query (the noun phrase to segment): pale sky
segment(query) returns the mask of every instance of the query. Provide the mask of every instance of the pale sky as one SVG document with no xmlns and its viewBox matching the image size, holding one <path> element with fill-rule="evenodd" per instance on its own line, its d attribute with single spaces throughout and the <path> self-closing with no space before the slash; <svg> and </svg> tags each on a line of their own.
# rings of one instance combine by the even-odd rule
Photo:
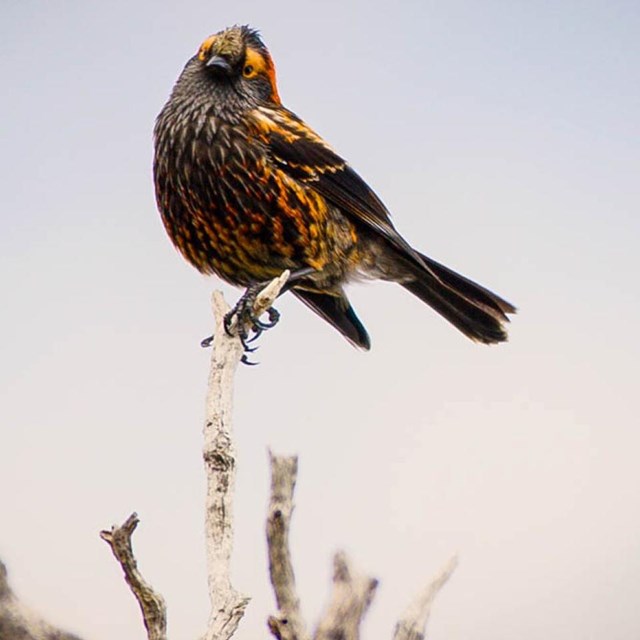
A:
<svg viewBox="0 0 640 640">
<path fill-rule="evenodd" d="M 219 281 L 203 278 L 183 262 L 166 237 L 154 201 L 151 177 L 152 127 L 178 73 L 206 36 L 236 22 L 259 27 L 276 60 L 282 100 L 321 133 L 368 180 L 393 212 L 395 224 L 415 247 L 493 289 L 519 306 L 508 344 L 489 348 L 473 344 L 397 285 L 353 285 L 349 294 L 374 343 L 371 353 L 360 353 L 293 298 L 280 300 L 281 324 L 261 340 L 260 367 L 241 369 L 237 378 L 235 425 L 239 460 L 234 584 L 254 598 L 237 638 L 266 637 L 265 619 L 275 608 L 267 577 L 264 524 L 268 486 L 267 448 L 301 456 L 292 540 L 300 592 L 308 621 L 315 621 L 329 591 L 332 552 L 340 548 L 382 582 L 364 628 L 368 639 L 390 638 L 397 617 L 416 591 L 456 552 L 461 563 L 434 605 L 429 631 L 434 640 L 636 639 L 640 637 L 640 437 L 638 424 L 640 275 L 640 5 L 636 2 L 359 1 L 123 2 L 3 0 L 0 16 L 2 81 L 0 167 L 1 354 L 0 365 L 0 553 L 18 595 L 53 622 L 89 640 L 144 637 L 139 611 L 98 531 L 138 511 L 142 521 L 133 541 L 143 573 L 168 600 L 170 637 L 196 638 L 209 615 L 202 530 L 204 479 L 201 462 L 201 429 L 209 354 L 198 342 L 211 332 L 210 293 Z M 230 302 L 241 292 L 225 287 Z"/>
</svg>

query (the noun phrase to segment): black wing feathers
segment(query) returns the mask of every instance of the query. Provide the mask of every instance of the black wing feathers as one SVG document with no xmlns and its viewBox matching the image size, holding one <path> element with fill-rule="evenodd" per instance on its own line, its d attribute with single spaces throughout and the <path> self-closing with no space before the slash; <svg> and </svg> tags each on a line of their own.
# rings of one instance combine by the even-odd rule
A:
<svg viewBox="0 0 640 640">
<path fill-rule="evenodd" d="M 328 201 L 353 219 L 361 222 L 378 233 L 423 269 L 428 269 L 421 258 L 393 227 L 388 210 L 372 189 L 366 183 L 348 164 L 329 147 L 320 141 L 308 136 L 300 136 L 291 141 L 287 136 L 276 131 L 269 131 L 269 151 L 274 162 L 278 163 L 282 170 L 292 177 L 311 186 Z"/>
<path fill-rule="evenodd" d="M 485 343 L 501 342 L 507 338 L 503 323 L 508 321 L 506 314 L 515 313 L 515 307 L 489 290 L 414 250 L 394 228 L 388 211 L 383 203 L 358 174 L 339 156 L 293 114 L 288 111 L 288 121 L 278 121 L 283 128 L 270 130 L 268 136 L 268 150 L 272 159 L 289 176 L 310 186 L 354 221 L 359 222 L 387 241 L 409 268 L 415 278 L 401 281 L 402 285 L 429 305 L 470 338 Z M 369 347 L 369 338 L 346 299 L 329 295 L 293 289 L 293 293 L 345 335 L 351 342 L 365 349 Z"/>
<path fill-rule="evenodd" d="M 290 291 L 319 315 L 331 324 L 354 345 L 365 350 L 369 350 L 371 345 L 369 337 L 366 330 L 356 315 L 354 310 L 345 296 L 338 296 L 294 288 Z"/>
</svg>

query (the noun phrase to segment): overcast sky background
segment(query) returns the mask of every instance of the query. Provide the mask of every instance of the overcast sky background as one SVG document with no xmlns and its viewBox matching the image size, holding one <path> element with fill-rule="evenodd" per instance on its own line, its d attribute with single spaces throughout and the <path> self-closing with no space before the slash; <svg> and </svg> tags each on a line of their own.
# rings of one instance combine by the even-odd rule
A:
<svg viewBox="0 0 640 640">
<path fill-rule="evenodd" d="M 380 283 L 351 287 L 353 304 L 372 335 L 373 351 L 360 353 L 291 297 L 280 301 L 281 324 L 261 340 L 260 367 L 241 369 L 237 377 L 236 429 L 239 460 L 234 585 L 254 597 L 238 638 L 266 637 L 265 618 L 275 609 L 268 583 L 263 527 L 268 487 L 267 447 L 301 456 L 292 547 L 305 614 L 315 621 L 329 591 L 331 554 L 344 547 L 360 568 L 382 580 L 366 624 L 366 638 L 389 638 L 398 615 L 414 593 L 457 551 L 461 565 L 436 602 L 429 628 L 433 640 L 636 639 L 640 637 L 639 289 L 640 259 L 640 6 L 636 1 L 354 1 L 124 2 L 3 0 L 0 11 L 0 49 L 2 78 L 0 168 L 1 353 L 0 358 L 0 551 L 17 594 L 53 622 L 91 640 L 144 637 L 137 606 L 98 531 L 138 510 L 142 521 L 134 541 L 142 571 L 168 601 L 171 638 L 196 638 L 209 615 L 202 533 L 204 480 L 201 464 L 201 430 L 209 354 L 197 345 L 211 331 L 210 292 L 219 282 L 203 278 L 181 260 L 165 235 L 154 201 L 151 177 L 152 125 L 183 65 L 207 35 L 237 22 L 259 27 L 276 60 L 282 100 L 328 139 L 374 187 L 393 212 L 396 225 L 416 247 L 497 291 L 519 306 L 508 344 L 490 348 L 473 344 L 399 287 Z M 225 287 L 231 301 L 240 293 Z"/>
</svg>

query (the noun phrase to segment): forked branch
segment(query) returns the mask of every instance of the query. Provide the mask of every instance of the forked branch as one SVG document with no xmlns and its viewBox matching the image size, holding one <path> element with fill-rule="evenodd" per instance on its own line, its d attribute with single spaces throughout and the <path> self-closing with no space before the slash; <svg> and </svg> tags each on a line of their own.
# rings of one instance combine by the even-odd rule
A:
<svg viewBox="0 0 640 640">
<path fill-rule="evenodd" d="M 224 328 L 224 319 L 230 310 L 220 292 L 214 292 L 212 303 L 216 324 L 211 359 L 204 428 L 203 456 L 207 480 L 205 516 L 205 536 L 211 613 L 203 640 L 228 640 L 234 635 L 250 599 L 235 590 L 230 581 L 230 567 L 233 542 L 233 502 L 236 472 L 236 456 L 232 435 L 233 384 L 236 369 L 245 352 L 240 337 L 228 335 Z M 290 551 L 289 538 L 297 473 L 297 458 L 270 455 L 272 478 L 267 528 L 270 576 L 279 612 L 268 620 L 269 631 L 279 640 L 359 640 L 360 626 L 376 592 L 378 581 L 356 572 L 343 552 L 336 553 L 333 564 L 333 588 L 329 603 L 312 637 L 303 621 Z M 166 640 L 166 610 L 163 598 L 141 577 L 132 550 L 131 537 L 139 521 L 134 513 L 122 526 L 101 532 L 101 536 L 110 546 L 124 572 L 126 580 L 140 605 L 149 640 Z M 394 640 L 423 640 L 432 602 L 455 568 L 457 559 L 453 558 L 437 578 L 418 595 L 396 625 Z M 255 298 L 254 309 L 257 318 L 271 306 L 290 275 L 286 272 L 266 286 Z"/>
<path fill-rule="evenodd" d="M 289 534 L 293 509 L 293 498 L 298 468 L 297 457 L 277 456 L 270 453 L 271 475 L 271 494 L 267 519 L 267 535 L 270 576 L 279 612 L 268 619 L 268 628 L 277 640 L 310 640 L 309 631 L 301 614 L 289 544 Z M 338 552 L 333 559 L 333 587 L 329 603 L 313 635 L 313 640 L 359 640 L 362 621 L 374 597 L 378 583 L 375 579 L 362 575 L 354 569 L 344 552 Z M 393 640 L 423 640 L 432 602 L 439 591 L 454 571 L 458 560 L 455 556 L 441 572 L 414 600 L 397 623 Z"/>
<path fill-rule="evenodd" d="M 148 640 L 166 640 L 166 607 L 163 597 L 152 588 L 150 584 L 146 582 L 138 569 L 136 560 L 133 553 L 131 538 L 139 522 L 137 514 L 133 513 L 120 527 L 114 525 L 110 530 L 104 530 L 100 532 L 100 537 L 108 543 L 114 555 L 120 564 L 126 581 L 137 600 L 141 609 L 145 626 L 147 632 Z"/>
<path fill-rule="evenodd" d="M 208 580 L 211 608 L 207 630 L 203 636 L 204 640 L 227 640 L 233 636 L 250 599 L 236 591 L 230 582 L 230 567 L 233 538 L 233 503 L 236 469 L 236 458 L 232 435 L 232 407 L 234 374 L 243 354 L 243 345 L 238 337 L 228 335 L 224 328 L 224 317 L 230 310 L 220 292 L 214 292 L 212 302 L 216 325 L 212 349 L 204 428 L 203 456 L 207 481 L 207 490 L 205 510 L 205 532 Z M 103 531 L 100 535 L 110 546 L 124 572 L 126 580 L 140 605 L 149 640 L 166 640 L 166 610 L 163 598 L 142 578 L 132 551 L 131 537 L 138 523 L 138 517 L 134 514 L 120 527 L 115 526 L 109 531 Z M 288 271 L 266 285 L 256 297 L 254 304 L 255 317 L 260 317 L 273 303 L 290 275 Z"/>
</svg>

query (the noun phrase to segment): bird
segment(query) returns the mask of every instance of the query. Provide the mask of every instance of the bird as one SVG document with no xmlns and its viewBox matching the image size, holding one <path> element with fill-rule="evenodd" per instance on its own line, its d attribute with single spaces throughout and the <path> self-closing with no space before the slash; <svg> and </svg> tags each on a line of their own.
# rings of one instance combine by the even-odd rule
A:
<svg viewBox="0 0 640 640">
<path fill-rule="evenodd" d="M 424 302 L 470 339 L 484 345 L 507 341 L 505 324 L 517 308 L 498 295 L 413 248 L 396 229 L 386 206 L 354 169 L 322 137 L 282 103 L 277 86 L 275 64 L 258 31 L 246 25 L 235 25 L 207 37 L 184 67 L 155 123 L 153 172 L 157 206 L 168 235 L 181 254 L 200 272 L 216 276 L 235 286 L 248 289 L 231 313 L 251 312 L 247 301 L 266 283 L 286 270 L 292 272 L 285 288 L 335 328 L 353 345 L 368 351 L 372 341 L 346 295 L 345 285 L 356 280 L 379 280 L 396 282 Z M 276 323 L 279 316 L 273 308 L 269 323 L 252 318 L 252 328 L 257 334 Z M 228 330 L 231 316 L 224 323 Z"/>
</svg>

